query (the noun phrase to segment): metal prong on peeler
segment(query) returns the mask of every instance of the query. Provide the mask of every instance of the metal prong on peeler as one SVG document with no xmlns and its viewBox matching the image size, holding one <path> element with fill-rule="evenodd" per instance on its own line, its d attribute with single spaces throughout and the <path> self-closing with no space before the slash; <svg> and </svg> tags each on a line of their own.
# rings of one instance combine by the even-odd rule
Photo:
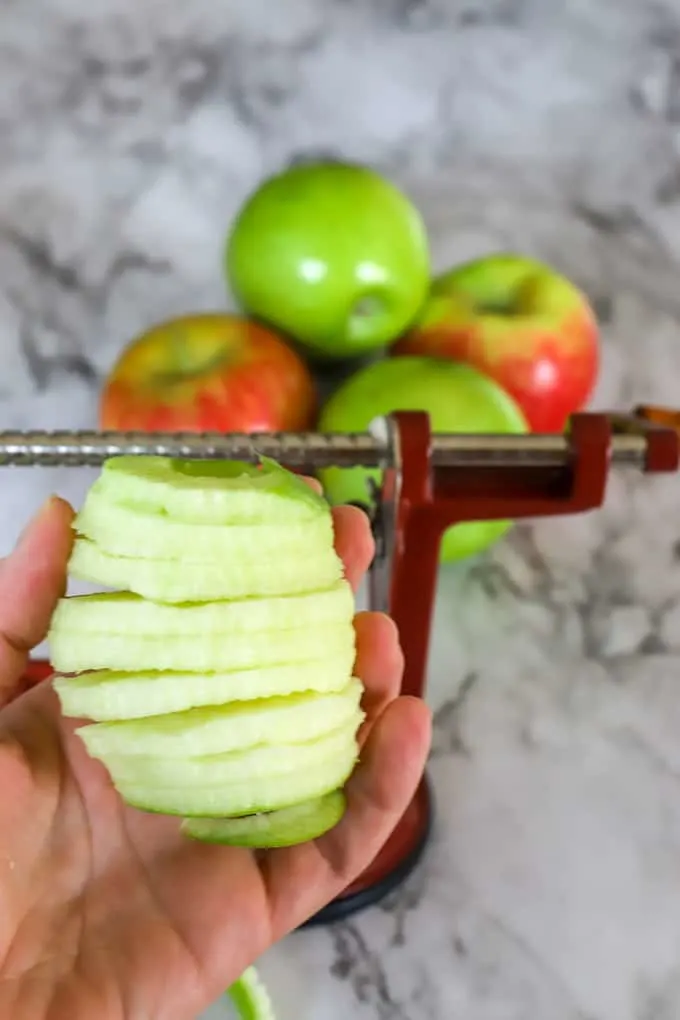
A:
<svg viewBox="0 0 680 1020">
<path fill-rule="evenodd" d="M 0 466 L 98 466 L 110 458 L 120 456 L 158 456 L 183 459 L 236 460 L 255 462 L 262 456 L 273 458 L 292 468 L 311 470 L 327 467 L 349 467 L 386 468 L 394 464 L 393 438 L 388 428 L 384 436 L 370 433 L 333 434 L 307 433 L 264 433 L 242 434 L 194 433 L 37 432 L 0 432 Z M 433 467 L 511 467 L 516 466 L 559 467 L 570 464 L 572 452 L 568 436 L 534 434 L 514 435 L 438 434 L 432 439 L 431 460 Z M 644 435 L 623 433 L 611 437 L 611 460 L 616 464 L 644 467 L 647 447 Z"/>
<path fill-rule="evenodd" d="M 372 508 L 370 512 L 373 535 L 376 545 L 376 552 L 368 573 L 369 603 L 373 610 L 388 613 L 390 604 L 390 586 L 397 529 L 397 516 L 402 479 L 402 465 L 400 435 L 395 421 L 391 418 L 376 419 L 372 426 L 372 434 L 381 439 L 391 451 L 391 465 L 384 471 L 381 487 L 370 479 Z"/>
<path fill-rule="evenodd" d="M 292 468 L 312 469 L 331 466 L 348 467 L 356 466 L 383 467 L 389 462 L 390 450 L 369 434 L 329 435 L 314 433 L 173 433 L 69 431 L 33 432 L 0 432 L 0 466 L 98 466 L 110 458 L 122 456 L 156 456 L 180 459 L 257 461 L 262 456 L 278 460 Z"/>
</svg>

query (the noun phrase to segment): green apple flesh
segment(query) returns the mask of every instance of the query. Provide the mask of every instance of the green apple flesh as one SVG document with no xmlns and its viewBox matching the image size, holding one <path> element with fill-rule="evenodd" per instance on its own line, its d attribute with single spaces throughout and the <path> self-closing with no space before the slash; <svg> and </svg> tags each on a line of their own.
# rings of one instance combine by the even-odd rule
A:
<svg viewBox="0 0 680 1020">
<path fill-rule="evenodd" d="M 324 432 L 349 432 L 365 430 L 374 418 L 400 410 L 419 410 L 428 412 L 433 432 L 522 434 L 528 431 L 525 419 L 515 402 L 497 384 L 468 365 L 430 358 L 405 356 L 376 362 L 355 375 L 334 394 L 322 410 L 319 429 Z M 443 538 L 441 556 L 444 562 L 461 559 L 481 552 L 502 536 L 510 526 L 510 521 L 464 522 L 450 527 Z M 329 468 L 320 473 L 327 495 L 332 502 L 369 502 L 368 479 L 380 480 L 380 471 L 360 468 Z"/>
<path fill-rule="evenodd" d="M 128 457 L 107 462 L 74 521 L 75 541 L 68 572 L 120 590 L 62 598 L 53 614 L 49 634 L 56 689 L 64 714 L 88 720 L 77 732 L 91 756 L 102 761 L 124 802 L 147 811 L 218 820 L 184 829 L 189 838 L 217 837 L 249 847 L 307 841 L 336 824 L 345 806 L 342 796 L 327 801 L 327 794 L 341 792 L 357 761 L 363 685 L 352 675 L 355 660 L 354 599 L 335 548 L 330 505 L 298 477 L 269 460 L 257 465 Z M 308 681 L 290 674 L 296 663 L 315 674 Z M 292 548 L 285 539 L 302 528 L 305 541 Z M 305 560 L 323 567 L 313 576 L 299 569 Z M 228 549 L 222 544 L 229 533 L 235 540 Z"/>
<path fill-rule="evenodd" d="M 264 181 L 246 201 L 229 232 L 225 252 L 226 277 L 236 298 L 247 313 L 287 333 L 316 354 L 328 358 L 359 356 L 393 342 L 415 319 L 428 294 L 430 265 L 426 230 L 417 209 L 396 186 L 369 168 L 343 163 L 321 162 L 292 167 Z"/>
</svg>

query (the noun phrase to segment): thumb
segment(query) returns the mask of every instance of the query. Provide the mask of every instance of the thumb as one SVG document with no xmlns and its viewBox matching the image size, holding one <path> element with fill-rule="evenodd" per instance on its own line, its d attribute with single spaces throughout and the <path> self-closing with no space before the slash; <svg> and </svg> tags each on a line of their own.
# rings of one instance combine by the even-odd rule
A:
<svg viewBox="0 0 680 1020">
<path fill-rule="evenodd" d="M 0 709 L 21 692 L 21 681 L 30 650 L 45 638 L 56 603 L 66 590 L 66 569 L 73 539 L 71 528 L 74 512 L 65 501 L 53 496 L 46 501 L 21 535 L 13 553 L 0 561 Z"/>
</svg>

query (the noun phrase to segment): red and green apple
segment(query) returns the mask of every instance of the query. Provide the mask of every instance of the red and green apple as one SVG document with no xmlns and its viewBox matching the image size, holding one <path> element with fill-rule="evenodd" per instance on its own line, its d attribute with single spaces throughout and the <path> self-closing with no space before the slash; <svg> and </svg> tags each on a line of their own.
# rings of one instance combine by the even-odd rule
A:
<svg viewBox="0 0 680 1020">
<path fill-rule="evenodd" d="M 100 426 L 104 429 L 154 431 L 209 431 L 238 432 L 302 430 L 312 427 L 317 409 L 316 389 L 310 371 L 300 357 L 273 330 L 236 315 L 204 313 L 177 318 L 158 324 L 139 336 L 125 348 L 107 378 L 100 400 Z"/>
<path fill-rule="evenodd" d="M 423 221 L 409 198 L 391 182 L 367 167 L 339 162 L 320 162 L 293 166 L 265 180 L 245 202 L 232 225 L 225 248 L 225 271 L 231 290 L 245 312 L 283 332 L 322 359 L 357 358 L 390 343 L 412 324 L 428 294 L 430 271 L 428 240 Z"/>
<path fill-rule="evenodd" d="M 471 364 L 495 380 L 518 402 L 533 432 L 563 432 L 570 416 L 585 407 L 596 382 L 599 368 L 598 323 L 586 296 L 570 281 L 548 266 L 522 255 L 500 253 L 477 259 L 445 272 L 433 281 L 428 299 L 414 327 L 391 348 L 391 354 L 445 357 Z"/>
<path fill-rule="evenodd" d="M 357 372 L 332 395 L 322 410 L 318 427 L 323 433 L 364 431 L 375 418 L 400 410 L 419 410 L 428 412 L 433 432 L 522 434 L 527 432 L 527 423 L 516 403 L 499 385 L 469 365 L 433 358 L 405 356 L 400 358 L 380 360 Z M 457 524 L 447 530 L 442 543 L 441 560 L 453 561 L 482 552 L 504 534 L 512 523 L 508 521 L 477 521 Z M 370 504 L 369 479 L 380 481 L 380 470 L 360 468 L 328 468 L 319 473 L 326 495 L 332 503 L 355 502 Z"/>
</svg>

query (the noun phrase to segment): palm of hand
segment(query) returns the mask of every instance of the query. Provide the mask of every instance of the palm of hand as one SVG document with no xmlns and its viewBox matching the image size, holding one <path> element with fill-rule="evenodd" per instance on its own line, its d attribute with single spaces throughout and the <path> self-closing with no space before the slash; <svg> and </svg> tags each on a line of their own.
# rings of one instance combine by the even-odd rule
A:
<svg viewBox="0 0 680 1020">
<path fill-rule="evenodd" d="M 15 756 L 18 745 L 6 743 L 0 769 L 7 777 L 10 796 L 0 809 L 3 854 L 11 868 L 12 890 L 10 915 L 19 928 L 8 938 L 0 987 L 0 1015 L 42 1017 L 50 1006 L 55 1016 L 119 1018 L 193 1016 L 246 967 L 269 942 L 271 920 L 268 907 L 266 881 L 254 855 L 235 849 L 204 846 L 179 837 L 177 822 L 126 809 L 113 789 L 103 767 L 89 759 L 69 724 L 60 721 L 53 693 L 46 685 L 7 710 L 10 733 L 21 731 L 22 757 Z M 24 754 L 28 738 L 37 753 Z"/>
<path fill-rule="evenodd" d="M 421 774 L 429 738 L 429 715 L 422 704 L 397 697 L 402 662 L 391 621 L 367 612 L 356 617 L 358 670 L 367 688 L 361 764 L 348 786 L 348 813 L 337 828 L 313 844 L 261 854 L 197 843 L 180 836 L 178 820 L 148 815 L 124 807 L 101 765 L 88 757 L 70 722 L 63 719 L 49 682 L 20 696 L 0 712 L 0 777 L 4 793 L 0 805 L 0 1014 L 18 1020 L 100 1018 L 104 1020 L 192 1020 L 274 941 L 297 926 L 340 891 L 371 861 L 405 808 Z M 26 648 L 42 639 L 55 601 L 61 592 L 69 543 L 70 509 L 57 501 L 38 518 L 21 548 L 0 565 L 0 689 L 10 701 Z M 355 586 L 370 562 L 373 547 L 363 517 L 349 507 L 335 512 L 337 549 Z"/>
</svg>

